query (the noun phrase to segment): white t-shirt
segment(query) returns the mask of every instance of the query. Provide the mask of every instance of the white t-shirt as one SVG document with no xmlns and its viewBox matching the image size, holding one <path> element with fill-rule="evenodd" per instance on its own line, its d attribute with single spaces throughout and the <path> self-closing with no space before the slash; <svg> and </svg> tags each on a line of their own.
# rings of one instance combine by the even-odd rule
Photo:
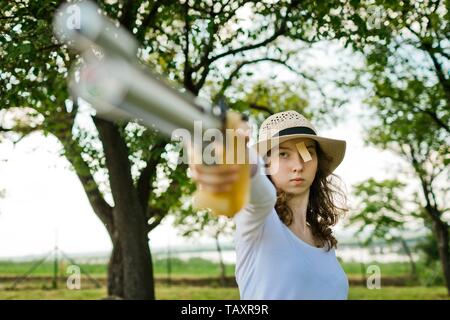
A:
<svg viewBox="0 0 450 320">
<path fill-rule="evenodd" d="M 274 206 L 276 202 L 276 189 L 265 175 L 258 172 L 251 178 L 251 186 L 249 202 L 234 218 L 236 225 L 235 239 L 236 257 L 236 269 L 235 273 L 241 299 L 293 300 L 314 299 L 347 299 L 348 291 L 348 280 L 335 255 L 334 249 L 327 251 L 323 248 L 314 247 L 298 238 L 279 218 Z M 258 159 L 261 168 L 262 158 Z"/>
</svg>

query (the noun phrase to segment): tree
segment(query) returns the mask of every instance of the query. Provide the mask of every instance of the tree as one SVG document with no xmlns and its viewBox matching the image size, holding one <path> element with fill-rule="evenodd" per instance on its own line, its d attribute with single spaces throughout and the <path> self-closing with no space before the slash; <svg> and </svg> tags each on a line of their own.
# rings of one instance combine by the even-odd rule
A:
<svg viewBox="0 0 450 320">
<path fill-rule="evenodd" d="M 445 201 L 448 191 L 445 183 L 449 176 L 449 132 L 450 122 L 449 59 L 450 55 L 448 43 L 450 6 L 450 1 L 399 1 L 349 1 L 338 11 L 339 17 L 337 23 L 332 24 L 334 36 L 344 40 L 345 44 L 363 54 L 366 59 L 366 64 L 360 71 L 361 76 L 355 85 L 367 87 L 369 94 L 366 104 L 371 107 L 371 119 L 366 121 L 368 129 L 367 141 L 383 149 L 390 149 L 407 161 L 420 185 L 421 203 L 427 218 L 432 222 L 434 235 L 437 240 L 442 269 L 447 288 L 450 295 L 450 271 L 448 221 L 446 214 L 449 210 Z"/>
<path fill-rule="evenodd" d="M 406 185 L 397 180 L 389 180 L 377 181 L 371 178 L 355 185 L 354 186 L 354 195 L 358 199 L 358 203 L 355 209 L 357 213 L 349 218 L 349 225 L 357 225 L 360 227 L 355 233 L 360 236 L 365 235 L 364 245 L 368 245 L 378 239 L 382 239 L 388 242 L 400 241 L 403 248 L 409 259 L 411 267 L 411 275 L 417 278 L 417 269 L 409 247 L 403 235 L 407 231 L 412 231 L 410 224 L 416 222 L 421 216 L 413 211 L 408 206 L 413 207 L 414 203 L 408 201 L 400 196 Z"/>
<path fill-rule="evenodd" d="M 52 17 L 60 1 L 27 2 L 18 0 L 2 3 L 0 17 L 0 83 L 3 91 L 0 100 L 1 108 L 14 117 L 11 123 L 0 123 L 3 130 L 12 130 L 24 136 L 34 131 L 57 137 L 61 143 L 62 153 L 70 162 L 84 189 L 95 213 L 107 229 L 113 245 L 108 271 L 108 294 L 129 299 L 151 299 L 155 298 L 151 255 L 148 246 L 148 233 L 170 212 L 180 206 L 181 195 L 193 189 L 186 176 L 186 166 L 181 165 L 171 170 L 164 157 L 169 140 L 132 123 L 112 123 L 98 118 L 82 101 L 68 95 L 66 80 L 68 71 L 82 63 L 79 56 L 57 43 L 52 35 Z M 265 61 L 285 66 L 310 83 L 315 77 L 302 72 L 301 68 L 291 63 L 294 59 L 302 66 L 298 56 L 320 38 L 316 20 L 330 10 L 328 3 L 316 5 L 314 1 L 301 2 L 296 0 L 275 2 L 243 1 L 188 1 L 157 0 L 153 1 L 97 1 L 102 10 L 132 33 L 142 45 L 139 55 L 140 60 L 157 72 L 180 84 L 195 95 L 203 94 L 208 97 L 208 90 L 201 91 L 207 81 L 231 85 L 230 79 L 240 79 L 244 67 Z M 158 175 L 161 171 L 166 173 L 169 184 L 157 195 Z M 247 12 L 252 15 L 252 26 L 240 25 L 240 19 Z"/>
<path fill-rule="evenodd" d="M 450 293 L 450 271 L 449 252 L 448 219 L 445 213 L 449 211 L 445 201 L 449 190 L 445 183 L 449 176 L 449 160 L 448 155 L 450 150 L 447 129 L 438 122 L 430 118 L 429 112 L 413 111 L 415 106 L 429 106 L 419 98 L 414 101 L 411 100 L 410 110 L 405 109 L 407 102 L 400 100 L 388 98 L 383 94 L 379 95 L 380 91 L 375 89 L 371 98 L 367 100 L 368 104 L 373 107 L 375 117 L 372 118 L 372 126 L 368 132 L 367 141 L 381 148 L 391 150 L 406 160 L 419 183 L 421 196 L 417 200 L 421 203 L 422 211 L 433 224 L 433 233 L 437 240 L 444 278 Z M 411 97 L 416 94 L 415 86 L 407 86 L 401 95 Z M 380 81 L 379 74 L 372 73 L 375 88 L 384 80 Z M 449 112 L 444 110 L 438 114 L 444 119 L 448 116 Z M 391 95 L 399 93 L 392 88 L 388 89 L 384 90 L 392 90 Z M 428 95 L 428 91 L 423 91 L 423 95 Z M 387 79 L 385 83 L 390 83 Z"/>
<path fill-rule="evenodd" d="M 439 127 L 435 122 L 431 122 L 425 113 L 416 113 L 413 118 L 391 117 L 379 119 L 380 123 L 369 131 L 368 141 L 382 148 L 393 150 L 410 164 L 412 171 L 419 182 L 421 197 L 416 200 L 421 204 L 422 212 L 426 218 L 430 220 L 433 226 L 433 233 L 437 240 L 440 258 L 445 281 L 450 294 L 450 264 L 448 226 L 448 221 L 445 213 L 449 211 L 445 200 L 448 196 L 448 189 L 445 185 L 445 180 L 448 181 L 449 173 L 448 168 L 450 149 L 447 135 L 443 133 L 444 129 Z M 382 114 L 386 104 L 374 102 L 373 106 Z M 443 181 L 438 179 L 446 175 Z"/>
<path fill-rule="evenodd" d="M 377 0 L 373 1 L 349 1 L 334 13 L 333 35 L 343 40 L 347 46 L 351 46 L 366 57 L 368 72 L 373 75 L 371 83 L 377 96 L 385 102 L 395 102 L 395 108 L 390 108 L 390 112 L 406 116 L 412 113 L 423 113 L 440 128 L 450 133 L 450 77 L 449 73 L 450 49 L 448 38 L 450 31 L 450 1 L 446 0 L 402 1 L 390 1 Z"/>
</svg>

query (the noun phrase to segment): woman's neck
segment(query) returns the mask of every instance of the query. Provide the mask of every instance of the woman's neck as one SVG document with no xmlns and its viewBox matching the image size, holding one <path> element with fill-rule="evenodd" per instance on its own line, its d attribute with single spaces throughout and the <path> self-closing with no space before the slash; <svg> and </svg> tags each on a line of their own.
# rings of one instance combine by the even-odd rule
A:
<svg viewBox="0 0 450 320">
<path fill-rule="evenodd" d="M 293 218 L 292 227 L 302 232 L 306 232 L 308 228 L 306 219 L 307 209 L 309 197 L 309 188 L 306 192 L 294 196 L 287 201 L 288 206 L 292 210 L 293 214 Z"/>
</svg>

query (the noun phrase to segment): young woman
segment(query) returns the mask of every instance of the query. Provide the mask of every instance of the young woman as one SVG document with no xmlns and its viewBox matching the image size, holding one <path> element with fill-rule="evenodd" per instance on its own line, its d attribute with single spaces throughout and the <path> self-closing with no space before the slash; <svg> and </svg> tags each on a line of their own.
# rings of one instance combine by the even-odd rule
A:
<svg viewBox="0 0 450 320">
<path fill-rule="evenodd" d="M 331 228 L 345 210 L 336 205 L 337 196 L 345 197 L 336 186 L 331 184 L 330 175 L 343 159 L 346 145 L 345 141 L 320 137 L 315 129 L 307 119 L 295 111 L 288 111 L 275 114 L 267 118 L 261 126 L 257 144 L 248 149 L 258 157 L 258 164 L 253 166 L 251 173 L 251 186 L 249 203 L 233 217 L 236 224 L 235 242 L 236 252 L 236 279 L 239 287 L 241 299 L 346 299 L 348 292 L 348 280 L 335 255 L 336 241 Z M 228 169 L 223 166 L 190 165 L 193 178 L 201 189 L 216 191 L 226 190 L 236 178 L 234 168 Z"/>
</svg>

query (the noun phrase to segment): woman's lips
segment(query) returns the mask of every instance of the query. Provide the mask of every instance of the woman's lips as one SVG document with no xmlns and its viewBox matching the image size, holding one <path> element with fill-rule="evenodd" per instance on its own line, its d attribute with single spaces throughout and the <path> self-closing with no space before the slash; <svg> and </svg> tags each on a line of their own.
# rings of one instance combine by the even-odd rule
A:
<svg viewBox="0 0 450 320">
<path fill-rule="evenodd" d="M 299 178 L 295 178 L 297 179 L 291 179 L 290 182 L 292 182 L 294 184 L 300 184 L 305 181 L 303 180 L 305 179 Z"/>
</svg>

